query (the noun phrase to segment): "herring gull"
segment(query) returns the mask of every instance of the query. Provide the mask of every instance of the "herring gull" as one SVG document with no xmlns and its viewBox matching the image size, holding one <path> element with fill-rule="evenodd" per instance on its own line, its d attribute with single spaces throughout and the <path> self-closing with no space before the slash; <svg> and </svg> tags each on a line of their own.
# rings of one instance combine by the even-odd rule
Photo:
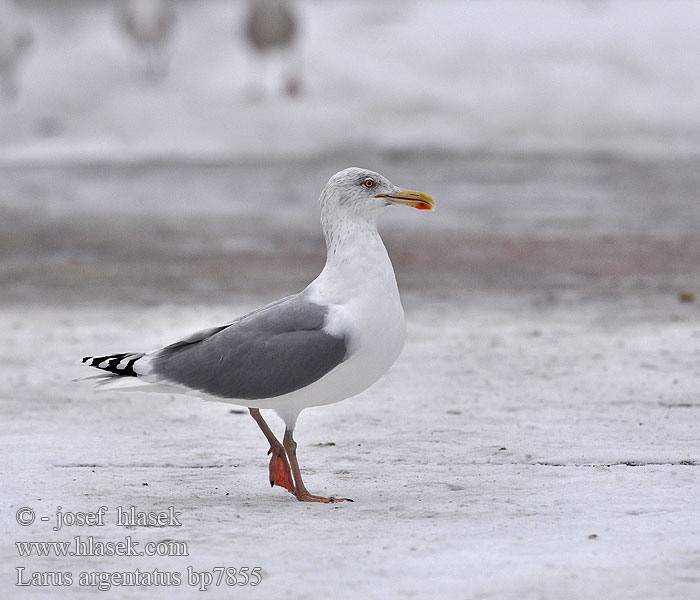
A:
<svg viewBox="0 0 700 600">
<path fill-rule="evenodd" d="M 31 30 L 21 19 L 11 3 L 0 3 L 0 96 L 12 100 L 16 99 L 20 91 L 19 78 L 19 70 L 21 62 L 34 43 L 34 35 Z"/>
<path fill-rule="evenodd" d="M 145 72 L 148 77 L 155 80 L 164 77 L 167 73 L 169 67 L 168 46 L 173 35 L 177 19 L 175 8 L 170 0 L 128 0 L 117 7 L 117 17 L 122 30 L 143 53 L 146 63 Z"/>
<path fill-rule="evenodd" d="M 287 488 L 299 501 L 336 502 L 346 499 L 313 495 L 306 489 L 299 468 L 293 434 L 298 415 L 304 408 L 329 404 L 354 396 L 376 382 L 393 364 L 404 347 L 405 333 L 404 314 L 392 264 L 377 229 L 377 218 L 391 205 L 403 205 L 433 211 L 434 201 L 425 193 L 399 188 L 379 174 L 363 168 L 348 168 L 332 176 L 320 195 L 321 221 L 327 248 L 327 260 L 320 275 L 302 291 L 274 302 L 220 326 L 200 331 L 180 341 L 151 352 L 126 353 L 84 358 L 81 362 L 105 371 L 106 378 L 137 378 L 156 391 L 177 391 L 247 407 L 270 444 L 269 483 Z M 282 443 L 277 439 L 261 415 L 260 409 L 273 409 L 286 424 Z"/>
<path fill-rule="evenodd" d="M 282 60 L 285 73 L 284 90 L 289 96 L 296 96 L 301 91 L 301 81 L 297 72 L 298 68 L 296 64 L 297 60 L 295 42 L 298 36 L 298 19 L 295 11 L 289 0 L 249 0 L 249 6 L 244 25 L 244 34 L 247 42 L 260 59 L 260 71 L 262 75 L 262 84 L 265 85 L 266 68 L 270 63 L 271 54 L 277 52 Z M 255 98 L 259 94 L 255 89 L 251 89 L 252 94 Z"/>
</svg>

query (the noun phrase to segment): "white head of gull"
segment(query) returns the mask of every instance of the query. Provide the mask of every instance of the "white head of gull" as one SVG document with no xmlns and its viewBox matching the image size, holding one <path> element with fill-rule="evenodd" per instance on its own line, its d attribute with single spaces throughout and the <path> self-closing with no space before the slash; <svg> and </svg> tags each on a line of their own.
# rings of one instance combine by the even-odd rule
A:
<svg viewBox="0 0 700 600">
<path fill-rule="evenodd" d="M 335 502 L 347 499 L 309 494 L 302 480 L 293 433 L 299 413 L 305 408 L 338 402 L 361 392 L 378 380 L 398 358 L 405 341 L 404 314 L 391 261 L 377 229 L 377 219 L 390 205 L 405 205 L 424 210 L 434 210 L 433 200 L 424 193 L 400 188 L 376 172 L 359 168 L 348 168 L 332 176 L 320 196 L 321 218 L 327 249 L 326 264 L 319 276 L 300 293 L 278 300 L 221 326 L 201 331 L 173 344 L 149 353 L 125 353 L 83 358 L 83 363 L 102 369 L 107 377 L 149 383 L 155 391 L 178 391 L 247 407 L 270 444 L 270 484 L 285 487 L 300 501 Z M 260 409 L 274 409 L 286 423 L 282 443 L 277 439 L 261 415 Z"/>
</svg>

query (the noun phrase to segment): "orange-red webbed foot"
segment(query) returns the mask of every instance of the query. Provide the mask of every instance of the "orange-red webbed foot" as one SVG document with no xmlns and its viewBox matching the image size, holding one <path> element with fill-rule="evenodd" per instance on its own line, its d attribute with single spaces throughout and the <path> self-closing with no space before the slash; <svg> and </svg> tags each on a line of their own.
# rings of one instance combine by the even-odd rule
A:
<svg viewBox="0 0 700 600">
<path fill-rule="evenodd" d="M 347 498 L 325 497 L 314 495 L 310 493 L 306 490 L 301 490 L 303 491 L 293 492 L 296 498 L 301 502 L 309 502 L 332 503 L 336 503 L 346 501 L 351 502 L 355 502 L 351 499 Z"/>
<path fill-rule="evenodd" d="M 271 487 L 277 485 L 286 489 L 290 492 L 294 494 L 294 486 L 292 478 L 290 466 L 287 459 L 286 454 L 283 448 L 277 449 L 270 448 L 268 452 L 271 456 L 269 467 L 269 475 Z"/>
</svg>

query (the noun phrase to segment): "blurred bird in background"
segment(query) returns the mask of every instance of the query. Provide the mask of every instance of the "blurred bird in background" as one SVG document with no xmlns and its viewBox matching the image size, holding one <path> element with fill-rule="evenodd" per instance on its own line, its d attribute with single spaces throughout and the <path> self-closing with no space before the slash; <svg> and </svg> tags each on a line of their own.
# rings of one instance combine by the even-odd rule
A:
<svg viewBox="0 0 700 600">
<path fill-rule="evenodd" d="M 0 96 L 8 100 L 14 100 L 18 96 L 20 88 L 19 77 L 19 70 L 23 59 L 34 44 L 34 36 L 30 28 L 21 18 L 14 7 L 14 2 L 0 2 Z"/>
<path fill-rule="evenodd" d="M 282 91 L 290 96 L 297 96 L 301 90 L 301 79 L 299 73 L 296 42 L 298 38 L 298 17 L 289 0 L 250 0 L 244 26 L 244 36 L 254 55 L 253 72 L 251 76 L 250 93 L 253 98 L 258 99 L 264 95 L 267 85 L 268 71 L 278 57 L 282 75 Z"/>
<path fill-rule="evenodd" d="M 177 16 L 171 0 L 126 0 L 119 3 L 117 10 L 118 23 L 125 34 L 131 41 L 141 55 L 144 73 L 149 79 L 158 80 L 166 76 L 170 65 L 170 45 L 177 21 Z"/>
</svg>

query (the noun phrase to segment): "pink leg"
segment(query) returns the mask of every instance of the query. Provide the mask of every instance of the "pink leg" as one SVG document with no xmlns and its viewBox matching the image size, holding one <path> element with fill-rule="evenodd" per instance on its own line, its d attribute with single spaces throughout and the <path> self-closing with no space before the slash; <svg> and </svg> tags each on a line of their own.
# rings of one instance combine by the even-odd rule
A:
<svg viewBox="0 0 700 600">
<path fill-rule="evenodd" d="M 249 408 L 249 412 L 260 428 L 270 444 L 270 449 L 267 453 L 272 455 L 270 460 L 269 469 L 269 479 L 271 486 L 277 485 L 284 488 L 293 493 L 294 489 L 291 472 L 284 447 L 274 435 L 260 413 L 259 409 L 255 408 Z"/>
<path fill-rule="evenodd" d="M 292 492 L 299 501 L 306 502 L 337 503 L 336 502 L 348 501 L 353 502 L 348 498 L 324 497 L 311 494 L 306 488 L 303 482 L 296 455 L 296 449 L 297 445 L 293 438 L 291 430 L 287 429 L 284 435 L 283 441 L 292 469 L 295 484 Z"/>
</svg>

